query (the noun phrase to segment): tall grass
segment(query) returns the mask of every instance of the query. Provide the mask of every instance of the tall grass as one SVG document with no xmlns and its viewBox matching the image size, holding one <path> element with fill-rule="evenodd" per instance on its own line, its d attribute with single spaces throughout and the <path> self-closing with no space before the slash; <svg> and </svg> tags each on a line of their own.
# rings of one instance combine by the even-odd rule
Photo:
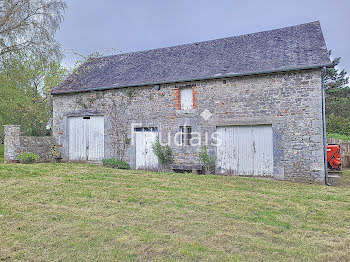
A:
<svg viewBox="0 0 350 262">
<path fill-rule="evenodd" d="M 4 144 L 0 144 L 0 162 L 1 164 L 4 160 Z"/>
<path fill-rule="evenodd" d="M 327 138 L 331 138 L 340 139 L 344 141 L 345 142 L 350 141 L 350 136 L 338 134 L 336 133 L 327 133 L 326 136 Z"/>
</svg>

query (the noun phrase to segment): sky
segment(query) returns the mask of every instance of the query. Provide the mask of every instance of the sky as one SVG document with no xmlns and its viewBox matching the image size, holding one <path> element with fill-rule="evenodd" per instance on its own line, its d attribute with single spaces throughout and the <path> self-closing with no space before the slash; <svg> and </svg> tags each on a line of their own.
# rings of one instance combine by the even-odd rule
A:
<svg viewBox="0 0 350 262">
<path fill-rule="evenodd" d="M 152 49 L 239 35 L 290 26 L 319 20 L 324 34 L 328 50 L 332 50 L 332 57 L 342 57 L 340 68 L 350 72 L 350 0 L 219 0 L 83 0 L 66 0 L 68 7 L 66 11 L 65 19 L 56 37 L 61 43 L 66 55 L 63 63 L 71 68 L 79 57 L 71 53 L 70 49 L 85 56 L 97 51 L 102 52 L 106 55 Z"/>
</svg>

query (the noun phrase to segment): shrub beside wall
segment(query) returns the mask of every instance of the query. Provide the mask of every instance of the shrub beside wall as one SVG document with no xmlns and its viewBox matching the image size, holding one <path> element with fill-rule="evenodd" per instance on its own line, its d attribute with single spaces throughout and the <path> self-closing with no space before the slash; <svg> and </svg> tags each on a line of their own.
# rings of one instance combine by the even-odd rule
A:
<svg viewBox="0 0 350 262">
<path fill-rule="evenodd" d="M 36 162 L 39 158 L 39 156 L 38 155 L 31 152 L 23 152 L 19 154 L 18 157 L 21 163 L 26 164 L 30 164 Z"/>
<path fill-rule="evenodd" d="M 130 165 L 126 162 L 121 160 L 109 159 L 103 159 L 102 162 L 104 166 L 112 168 L 123 169 L 130 169 Z"/>
<path fill-rule="evenodd" d="M 332 114 L 333 115 L 328 116 L 326 120 L 327 127 L 326 128 L 327 132 L 330 133 L 337 133 L 337 134 L 349 136 L 350 134 L 350 120 L 346 118 L 341 116 L 337 116 Z"/>
</svg>

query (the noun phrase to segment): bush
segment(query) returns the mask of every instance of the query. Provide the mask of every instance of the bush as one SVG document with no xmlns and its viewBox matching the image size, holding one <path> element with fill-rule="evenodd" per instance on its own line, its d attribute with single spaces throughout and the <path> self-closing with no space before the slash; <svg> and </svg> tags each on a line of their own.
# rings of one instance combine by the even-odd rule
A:
<svg viewBox="0 0 350 262">
<path fill-rule="evenodd" d="M 326 127 L 326 131 L 329 133 L 334 133 L 347 136 L 350 136 L 350 120 L 344 117 L 332 114 L 328 116 L 327 115 L 326 122 L 327 126 Z"/>
<path fill-rule="evenodd" d="M 166 167 L 170 167 L 168 166 L 173 163 L 173 155 L 171 147 L 169 145 L 163 146 L 161 144 L 158 138 L 152 145 L 152 148 L 155 154 L 158 158 L 158 160 L 160 163 L 163 169 Z"/>
<path fill-rule="evenodd" d="M 37 154 L 30 152 L 23 152 L 19 154 L 18 157 L 21 163 L 25 164 L 29 164 L 33 163 L 39 159 L 39 156 Z"/>
<path fill-rule="evenodd" d="M 207 146 L 203 146 L 201 152 L 199 153 L 199 157 L 204 167 L 204 173 L 207 174 L 214 173 L 215 171 L 215 165 L 216 159 L 211 157 L 208 152 L 207 150 Z"/>
<path fill-rule="evenodd" d="M 328 133 L 327 131 L 326 137 L 329 138 L 340 139 L 344 141 L 345 142 L 346 142 L 350 141 L 350 136 L 338 134 L 336 133 Z"/>
<path fill-rule="evenodd" d="M 130 169 L 130 165 L 126 162 L 122 160 L 108 159 L 103 159 L 102 162 L 104 166 L 108 167 L 121 169 L 125 169 L 129 170 Z"/>
</svg>

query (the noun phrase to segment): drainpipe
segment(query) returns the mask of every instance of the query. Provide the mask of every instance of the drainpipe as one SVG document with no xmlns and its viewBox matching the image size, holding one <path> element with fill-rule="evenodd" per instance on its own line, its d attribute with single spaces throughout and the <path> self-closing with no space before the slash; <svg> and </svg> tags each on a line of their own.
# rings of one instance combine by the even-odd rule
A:
<svg viewBox="0 0 350 262">
<path fill-rule="evenodd" d="M 325 183 L 327 186 L 331 186 L 330 185 L 328 181 L 328 170 L 327 155 L 327 151 L 326 132 L 326 127 L 325 108 L 325 81 L 326 67 L 323 67 L 322 74 L 322 113 L 323 129 L 323 133 L 324 151 L 324 165 L 325 179 Z"/>
</svg>

